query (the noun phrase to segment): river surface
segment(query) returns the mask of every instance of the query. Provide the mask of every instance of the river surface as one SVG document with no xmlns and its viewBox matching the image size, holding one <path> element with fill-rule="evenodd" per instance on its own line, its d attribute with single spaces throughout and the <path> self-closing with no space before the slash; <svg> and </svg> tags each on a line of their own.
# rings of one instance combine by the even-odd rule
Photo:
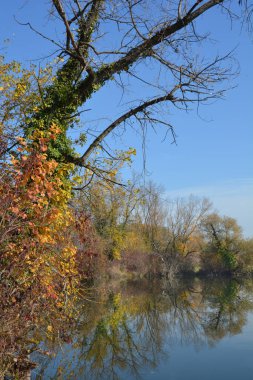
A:
<svg viewBox="0 0 253 380">
<path fill-rule="evenodd" d="M 207 280 L 193 279 L 184 280 L 180 279 L 170 284 L 165 281 L 154 282 L 145 280 L 120 283 L 116 282 L 97 285 L 82 303 L 78 321 L 74 329 L 70 326 L 63 336 L 41 343 L 41 349 L 49 355 L 33 354 L 31 359 L 39 364 L 30 377 L 34 380 L 43 379 L 85 379 L 90 380 L 103 379 L 107 380 L 114 379 L 129 380 L 133 379 L 154 380 L 219 380 L 223 379 L 236 380 L 253 380 L 253 280 L 211 279 Z"/>
</svg>

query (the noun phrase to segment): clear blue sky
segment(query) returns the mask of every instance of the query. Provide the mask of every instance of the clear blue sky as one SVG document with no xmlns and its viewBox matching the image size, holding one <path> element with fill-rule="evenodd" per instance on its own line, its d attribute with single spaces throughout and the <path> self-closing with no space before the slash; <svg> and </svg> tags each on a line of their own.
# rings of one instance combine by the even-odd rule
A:
<svg viewBox="0 0 253 380">
<path fill-rule="evenodd" d="M 211 11 L 201 22 L 200 28 L 205 30 L 208 23 L 214 31 L 213 38 L 221 42 L 213 45 L 213 51 L 227 52 L 237 46 L 235 54 L 240 64 L 240 74 L 232 84 L 238 86 L 226 94 L 225 100 L 219 100 L 208 106 L 201 108 L 198 115 L 196 111 L 189 113 L 177 112 L 171 108 L 170 119 L 174 124 L 177 137 L 177 145 L 171 145 L 169 140 L 162 142 L 164 134 L 151 132 L 147 138 L 147 166 L 151 179 L 164 187 L 169 196 L 186 196 L 191 193 L 201 196 L 208 196 L 213 202 L 216 209 L 221 213 L 237 218 L 239 223 L 243 227 L 245 236 L 253 236 L 253 102 L 252 90 L 253 86 L 253 70 L 251 69 L 253 60 L 253 46 L 252 37 L 238 25 L 230 28 L 229 22 L 224 22 L 224 18 L 218 16 Z M 48 35 L 55 36 L 57 28 L 48 23 L 47 11 L 49 2 L 33 0 L 12 0 L 1 3 L 0 26 L 1 44 L 2 48 L 0 54 L 4 54 L 10 59 L 15 59 L 29 65 L 30 60 L 44 57 L 53 50 L 50 43 L 33 34 L 28 28 L 21 26 L 15 21 L 14 16 L 21 22 L 31 21 L 34 26 Z M 91 107 L 90 120 L 105 117 L 111 120 L 120 114 L 119 98 L 120 94 L 119 90 L 109 87 L 104 87 L 94 98 L 87 107 Z M 133 167 L 137 172 L 142 170 L 141 140 L 133 131 L 129 131 L 120 142 L 123 148 L 131 146 L 137 147 L 137 157 Z M 139 98 L 144 95 L 141 87 L 135 87 Z M 9 42 L 3 41 L 9 38 Z"/>
</svg>

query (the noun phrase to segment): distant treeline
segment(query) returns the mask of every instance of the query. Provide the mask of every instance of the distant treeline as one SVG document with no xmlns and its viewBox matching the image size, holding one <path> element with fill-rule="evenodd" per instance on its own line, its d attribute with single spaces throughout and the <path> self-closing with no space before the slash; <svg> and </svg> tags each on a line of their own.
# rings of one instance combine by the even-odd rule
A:
<svg viewBox="0 0 253 380">
<path fill-rule="evenodd" d="M 112 185 L 108 186 L 98 181 L 92 182 L 89 187 L 75 198 L 72 206 L 77 210 L 82 210 L 88 217 L 93 227 L 92 254 L 89 258 L 86 269 L 88 276 L 94 277 L 108 274 L 112 276 L 132 275 L 137 276 L 166 276 L 171 277 L 179 273 L 206 274 L 230 274 L 251 273 L 253 269 L 253 239 L 244 239 L 241 228 L 235 219 L 228 216 L 222 216 L 213 211 L 211 202 L 207 199 L 195 197 L 168 199 L 160 187 L 151 182 L 146 185 L 139 185 L 136 175 L 126 186 Z"/>
</svg>

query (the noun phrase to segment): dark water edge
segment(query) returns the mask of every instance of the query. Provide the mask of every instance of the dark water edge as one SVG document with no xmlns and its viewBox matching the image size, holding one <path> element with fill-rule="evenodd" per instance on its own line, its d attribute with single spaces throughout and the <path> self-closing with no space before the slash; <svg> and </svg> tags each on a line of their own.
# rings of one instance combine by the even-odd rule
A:
<svg viewBox="0 0 253 380">
<path fill-rule="evenodd" d="M 50 379 L 133 380 L 137 379 L 150 380 L 212 379 L 253 380 L 253 279 L 247 276 L 215 275 L 205 277 L 201 274 L 194 276 L 188 273 L 169 281 L 165 278 L 157 279 L 139 279 L 128 281 L 111 280 L 105 279 L 93 284 L 90 289 L 85 289 L 86 298 L 76 306 L 75 322 L 62 328 L 54 328 L 51 332 L 50 319 L 47 326 L 38 326 L 44 333 L 42 341 L 38 342 L 38 349 L 26 358 L 27 362 L 33 363 L 37 366 L 26 371 L 22 379 L 43 380 Z M 29 339 L 33 339 L 36 333 L 32 331 Z"/>
</svg>

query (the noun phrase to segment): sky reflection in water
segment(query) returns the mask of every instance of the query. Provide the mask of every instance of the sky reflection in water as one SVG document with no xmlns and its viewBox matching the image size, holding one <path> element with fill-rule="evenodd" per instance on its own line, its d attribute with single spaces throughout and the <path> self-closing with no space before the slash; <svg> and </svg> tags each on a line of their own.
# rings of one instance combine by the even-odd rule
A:
<svg viewBox="0 0 253 380">
<path fill-rule="evenodd" d="M 41 364 L 32 374 L 32 379 L 114 379 L 128 380 L 133 379 L 155 380 L 208 379 L 252 380 L 253 376 L 253 280 L 242 281 L 227 279 L 206 280 L 194 279 L 177 282 L 172 286 L 165 281 L 152 283 L 146 280 L 121 284 L 102 284 L 96 288 L 94 299 L 81 305 L 80 319 L 77 328 L 54 342 L 45 342 L 42 348 L 55 353 L 54 357 L 46 358 L 36 355 L 31 358 Z"/>
</svg>

